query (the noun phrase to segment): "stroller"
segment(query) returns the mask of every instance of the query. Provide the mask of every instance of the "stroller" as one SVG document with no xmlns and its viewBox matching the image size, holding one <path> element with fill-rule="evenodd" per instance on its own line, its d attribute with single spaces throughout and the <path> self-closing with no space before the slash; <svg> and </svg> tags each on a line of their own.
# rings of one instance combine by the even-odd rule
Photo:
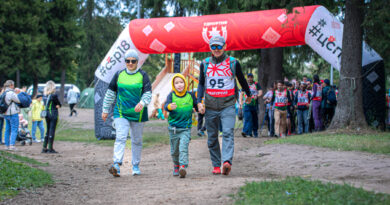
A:
<svg viewBox="0 0 390 205">
<path fill-rule="evenodd" d="M 16 139 L 17 142 L 21 142 L 20 143 L 23 147 L 27 142 L 30 145 L 32 145 L 32 138 L 30 132 L 28 128 L 28 122 L 22 117 L 24 116 L 20 114 L 19 117 L 19 124 L 18 133 Z"/>
</svg>

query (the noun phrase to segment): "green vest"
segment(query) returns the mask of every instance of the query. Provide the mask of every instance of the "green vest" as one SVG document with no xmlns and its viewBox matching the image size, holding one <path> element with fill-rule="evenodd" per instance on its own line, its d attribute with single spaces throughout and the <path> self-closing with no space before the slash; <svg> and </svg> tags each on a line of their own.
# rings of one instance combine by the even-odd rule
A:
<svg viewBox="0 0 390 205">
<path fill-rule="evenodd" d="M 145 107 L 139 112 L 134 111 L 135 106 L 140 102 L 142 94 L 143 82 L 143 75 L 139 72 L 133 74 L 129 74 L 124 70 L 118 75 L 117 86 L 118 87 L 117 94 L 117 98 L 114 110 L 114 118 L 125 118 L 131 121 L 139 122 L 143 122 L 148 120 L 147 112 L 147 108 Z"/>
<path fill-rule="evenodd" d="M 192 94 L 186 93 L 184 97 L 179 97 L 174 93 L 172 93 L 172 103 L 176 103 L 177 107 L 175 110 L 171 111 L 170 112 L 168 120 L 170 126 L 180 128 L 191 128 L 192 126 L 192 121 L 193 103 L 193 99 L 191 95 Z"/>
</svg>

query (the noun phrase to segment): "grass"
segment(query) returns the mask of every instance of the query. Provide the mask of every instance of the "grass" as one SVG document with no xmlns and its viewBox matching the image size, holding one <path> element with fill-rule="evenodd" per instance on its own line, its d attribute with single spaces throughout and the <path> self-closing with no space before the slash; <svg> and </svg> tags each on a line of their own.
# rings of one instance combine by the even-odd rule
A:
<svg viewBox="0 0 390 205">
<path fill-rule="evenodd" d="M 50 164 L 48 163 L 43 163 L 30 158 L 18 155 L 3 151 L 0 151 L 0 157 L 2 157 L 15 160 L 26 163 L 33 165 L 42 166 L 47 166 Z"/>
<path fill-rule="evenodd" d="M 329 148 L 336 150 L 351 151 L 360 151 L 372 153 L 383 154 L 390 154 L 390 133 L 359 134 L 340 134 L 318 133 L 313 134 L 297 135 L 281 139 L 269 140 L 264 143 L 269 144 L 300 144 L 314 146 Z"/>
<path fill-rule="evenodd" d="M 329 183 L 325 184 L 319 181 L 310 181 L 297 177 L 289 177 L 283 180 L 277 181 L 251 182 L 240 188 L 237 194 L 233 195 L 236 204 L 261 204 L 265 205 L 290 204 L 292 205 L 297 204 L 338 204 L 342 205 L 347 204 L 352 204 L 356 205 L 363 204 L 390 204 L 390 195 L 366 191 L 361 188 L 355 188 L 347 184 L 341 185 Z"/>
<path fill-rule="evenodd" d="M 4 152 L 2 152 L 0 156 L 0 201 L 15 196 L 21 189 L 25 189 L 41 187 L 49 184 L 53 184 L 53 180 L 51 175 L 39 169 L 30 167 L 24 164 L 19 162 L 15 162 L 8 159 L 4 156 Z M 21 158 L 13 156 L 11 157 L 20 159 L 29 163 L 33 162 L 35 160 L 28 160 L 23 157 Z"/>
</svg>

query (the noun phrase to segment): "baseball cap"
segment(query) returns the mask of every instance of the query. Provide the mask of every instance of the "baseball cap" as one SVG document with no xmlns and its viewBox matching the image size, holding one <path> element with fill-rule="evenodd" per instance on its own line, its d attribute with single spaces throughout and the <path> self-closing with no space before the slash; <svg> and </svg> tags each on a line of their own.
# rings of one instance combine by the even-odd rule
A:
<svg viewBox="0 0 390 205">
<path fill-rule="evenodd" d="M 248 73 L 247 76 L 248 77 L 253 77 L 253 74 L 252 73 Z"/>
<path fill-rule="evenodd" d="M 217 45 L 224 46 L 225 44 L 225 39 L 221 36 L 217 35 L 215 36 L 214 36 L 210 39 L 209 43 L 210 47 L 212 45 Z"/>
</svg>

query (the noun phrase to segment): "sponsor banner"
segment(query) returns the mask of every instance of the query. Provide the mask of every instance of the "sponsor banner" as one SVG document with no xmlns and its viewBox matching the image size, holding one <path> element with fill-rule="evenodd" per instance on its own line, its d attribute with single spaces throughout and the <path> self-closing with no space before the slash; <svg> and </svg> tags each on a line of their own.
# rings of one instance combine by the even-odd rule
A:
<svg viewBox="0 0 390 205">
<path fill-rule="evenodd" d="M 305 44 L 304 38 L 307 24 L 313 12 L 319 6 L 308 6 L 306 7 L 296 7 L 292 13 L 287 14 L 285 9 L 280 9 L 238 13 L 199 16 L 193 17 L 175 17 L 165 18 L 135 19 L 130 22 L 130 35 L 136 47 L 143 53 L 169 53 L 192 52 L 210 52 L 209 41 L 212 36 L 219 35 L 225 37 L 227 44 L 227 50 L 240 50 L 264 48 L 292 46 L 301 45 Z"/>
<path fill-rule="evenodd" d="M 141 52 L 136 48 L 130 36 L 129 31 L 129 23 L 119 36 L 102 61 L 95 72 L 96 77 L 105 82 L 109 83 L 116 72 L 125 68 L 126 67 L 125 63 L 124 58 L 125 53 L 130 49 L 134 49 L 138 52 L 139 58 L 138 67 L 142 66 L 148 56 L 148 55 Z"/>
<path fill-rule="evenodd" d="M 340 71 L 341 61 L 342 46 L 343 28 L 343 24 L 324 7 L 321 6 L 316 9 L 311 17 L 309 22 L 306 28 L 305 41 L 307 45 L 308 45 L 335 68 Z M 363 41 L 363 53 L 362 60 L 363 66 L 370 63 L 382 59 L 379 55 L 367 45 Z"/>
<path fill-rule="evenodd" d="M 206 89 L 206 93 L 213 97 L 224 97 L 231 96 L 235 94 L 235 90 L 234 88 L 232 89 L 227 90 L 215 89 Z"/>
</svg>

